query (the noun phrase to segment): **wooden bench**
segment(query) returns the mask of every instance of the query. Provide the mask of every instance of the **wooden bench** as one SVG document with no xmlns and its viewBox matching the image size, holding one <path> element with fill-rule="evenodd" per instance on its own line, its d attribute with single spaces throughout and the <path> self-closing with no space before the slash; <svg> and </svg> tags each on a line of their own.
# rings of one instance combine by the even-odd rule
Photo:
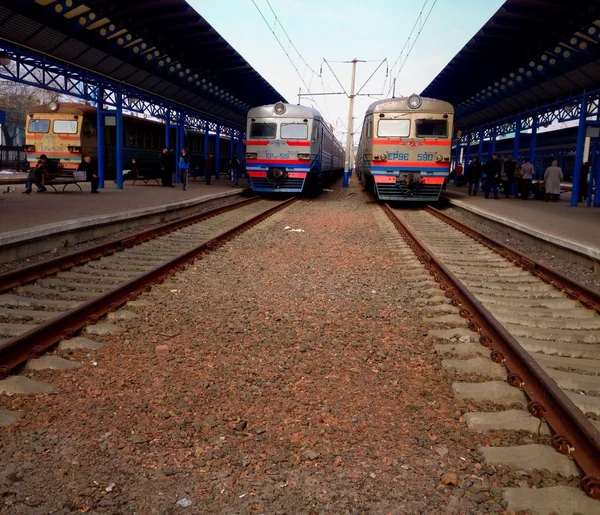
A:
<svg viewBox="0 0 600 515">
<path fill-rule="evenodd" d="M 85 182 L 89 182 L 87 179 L 86 172 L 82 171 L 68 170 L 63 170 L 59 169 L 45 175 L 43 179 L 43 185 L 52 187 L 57 194 L 58 192 L 56 186 L 63 186 L 62 191 L 64 192 L 69 185 L 76 185 L 82 193 L 83 191 L 79 183 Z"/>
</svg>

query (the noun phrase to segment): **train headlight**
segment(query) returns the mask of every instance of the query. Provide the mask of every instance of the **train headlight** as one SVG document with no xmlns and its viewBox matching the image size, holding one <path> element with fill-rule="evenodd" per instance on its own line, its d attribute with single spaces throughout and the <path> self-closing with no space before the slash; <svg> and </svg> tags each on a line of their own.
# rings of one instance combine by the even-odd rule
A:
<svg viewBox="0 0 600 515">
<path fill-rule="evenodd" d="M 421 106 L 422 101 L 420 96 L 416 94 L 414 94 L 410 96 L 408 100 L 408 104 L 410 108 L 415 109 Z"/>
<path fill-rule="evenodd" d="M 285 113 L 286 109 L 284 104 L 281 102 L 277 102 L 274 107 L 274 110 L 277 115 L 281 115 Z"/>
<path fill-rule="evenodd" d="M 436 156 L 436 160 L 439 162 L 441 162 L 443 160 L 443 156 L 439 154 Z"/>
<path fill-rule="evenodd" d="M 27 152 L 35 152 L 36 147 L 34 146 L 36 145 L 25 145 L 24 147 L 24 151 Z"/>
<path fill-rule="evenodd" d="M 246 158 L 249 159 L 256 159 L 257 157 L 257 153 L 255 152 L 247 152 L 246 154 Z"/>
<path fill-rule="evenodd" d="M 381 154 L 379 157 L 380 160 L 382 161 L 386 161 L 387 159 L 387 155 L 385 154 Z"/>
<path fill-rule="evenodd" d="M 297 153 L 299 154 L 297 156 L 299 160 L 310 160 L 311 157 L 310 154 L 304 153 Z"/>
<path fill-rule="evenodd" d="M 59 107 L 59 106 L 58 102 L 54 101 L 51 101 L 48 105 L 49 109 L 54 112 L 58 111 Z"/>
</svg>

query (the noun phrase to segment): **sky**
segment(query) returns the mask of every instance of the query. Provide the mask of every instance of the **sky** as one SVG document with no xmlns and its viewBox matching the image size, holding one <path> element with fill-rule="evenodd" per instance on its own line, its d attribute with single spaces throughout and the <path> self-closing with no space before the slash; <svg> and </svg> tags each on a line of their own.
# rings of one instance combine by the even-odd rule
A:
<svg viewBox="0 0 600 515">
<path fill-rule="evenodd" d="M 391 96 L 392 80 L 396 77 L 395 96 L 420 93 L 498 9 L 505 0 L 188 0 L 191 6 L 202 16 L 290 103 L 298 103 L 299 87 L 303 93 L 349 93 L 352 65 L 342 61 L 365 60 L 357 64 L 356 90 L 368 94 L 381 94 L 376 97 L 356 96 L 354 112 L 354 132 L 359 131 L 366 108 L 374 101 Z M 343 95 L 300 97 L 300 104 L 315 106 L 335 129 L 337 138 L 344 142 L 348 116 L 348 96 Z M 272 32 L 283 44 L 283 50 Z M 334 72 L 329 69 L 324 59 L 328 62 Z M 374 71 L 373 77 L 365 84 Z"/>
</svg>

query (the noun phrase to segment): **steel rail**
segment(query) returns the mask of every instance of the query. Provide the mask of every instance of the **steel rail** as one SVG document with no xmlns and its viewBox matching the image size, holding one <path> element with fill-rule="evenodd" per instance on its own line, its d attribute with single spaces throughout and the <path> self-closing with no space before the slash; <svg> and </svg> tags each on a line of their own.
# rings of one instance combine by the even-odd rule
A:
<svg viewBox="0 0 600 515">
<path fill-rule="evenodd" d="M 14 368 L 31 359 L 39 357 L 45 350 L 63 339 L 69 339 L 79 330 L 89 324 L 94 324 L 105 314 L 116 310 L 127 301 L 134 300 L 140 293 L 151 290 L 151 284 L 160 284 L 168 277 L 183 269 L 184 265 L 191 263 L 204 253 L 225 243 L 238 234 L 250 228 L 278 211 L 287 207 L 297 200 L 291 198 L 272 207 L 260 214 L 222 233 L 175 258 L 168 261 L 134 279 L 96 297 L 52 319 L 40 324 L 28 331 L 4 342 L 0 347 L 0 378 L 4 377 Z"/>
<path fill-rule="evenodd" d="M 533 275 L 567 295 L 570 299 L 578 301 L 588 309 L 596 310 L 600 314 L 600 295 L 557 271 L 539 262 L 511 247 L 466 225 L 435 208 L 428 206 L 426 211 L 492 250 L 524 270 L 528 271 Z"/>
<path fill-rule="evenodd" d="M 115 239 L 84 249 L 7 272 L 0 275 L 0 293 L 3 293 L 17 286 L 31 282 L 86 263 L 145 242 L 168 233 L 209 218 L 259 201 L 258 196 L 231 204 L 162 224 L 156 227 L 145 229 L 122 238 Z"/>
<path fill-rule="evenodd" d="M 600 434 L 581 412 L 533 358 L 442 262 L 438 260 L 425 244 L 420 239 L 393 211 L 388 205 L 384 203 L 382 207 L 387 216 L 403 236 L 415 254 L 455 306 L 460 309 L 460 315 L 468 320 L 470 329 L 479 334 L 479 342 L 490 350 L 490 356 L 493 361 L 502 365 L 508 370 L 507 383 L 521 389 L 530 401 L 527 406 L 532 415 L 546 421 L 554 433 L 552 444 L 558 452 L 571 456 L 582 470 L 584 474 L 580 481 L 580 485 L 587 495 L 600 500 Z"/>
</svg>

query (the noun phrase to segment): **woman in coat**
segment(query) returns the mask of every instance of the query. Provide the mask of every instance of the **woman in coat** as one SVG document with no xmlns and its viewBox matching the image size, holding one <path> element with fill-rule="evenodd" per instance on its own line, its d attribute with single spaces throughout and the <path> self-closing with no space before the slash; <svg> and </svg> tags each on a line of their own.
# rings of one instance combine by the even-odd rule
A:
<svg viewBox="0 0 600 515">
<path fill-rule="evenodd" d="M 562 169 L 558 166 L 558 162 L 554 160 L 551 166 L 547 168 L 544 174 L 544 181 L 546 197 L 546 201 L 552 200 L 553 201 L 558 201 L 560 192 L 560 184 L 563 178 Z"/>
</svg>

